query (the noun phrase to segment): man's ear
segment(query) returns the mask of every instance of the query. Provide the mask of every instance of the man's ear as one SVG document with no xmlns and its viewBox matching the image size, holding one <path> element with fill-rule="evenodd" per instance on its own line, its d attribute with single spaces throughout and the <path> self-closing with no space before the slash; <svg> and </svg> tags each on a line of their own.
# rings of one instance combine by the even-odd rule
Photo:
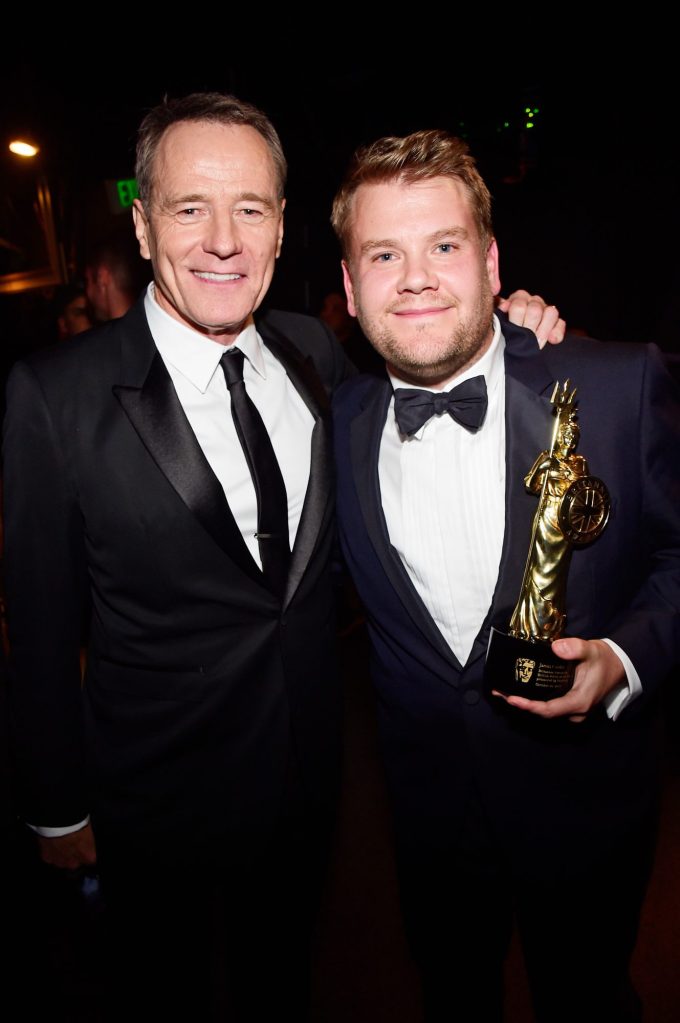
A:
<svg viewBox="0 0 680 1023">
<path fill-rule="evenodd" d="M 354 301 L 354 291 L 349 266 L 346 260 L 343 259 L 341 263 L 343 275 L 344 288 L 347 299 L 347 305 L 350 316 L 357 317 L 355 302 Z"/>
<path fill-rule="evenodd" d="M 283 215 L 286 204 L 285 198 L 281 200 L 280 216 L 276 254 L 276 258 L 278 259 L 281 252 L 284 233 L 284 220 Z"/>
<path fill-rule="evenodd" d="M 499 274 L 499 256 L 497 243 L 495 239 L 492 239 L 487 250 L 486 257 L 486 265 L 489 282 L 494 296 L 500 293 L 501 284 Z"/>
<path fill-rule="evenodd" d="M 149 241 L 150 233 L 150 229 L 144 209 L 140 200 L 136 198 L 133 203 L 133 208 L 132 213 L 136 236 L 140 246 L 140 253 L 143 259 L 151 260 L 151 253 Z"/>
</svg>

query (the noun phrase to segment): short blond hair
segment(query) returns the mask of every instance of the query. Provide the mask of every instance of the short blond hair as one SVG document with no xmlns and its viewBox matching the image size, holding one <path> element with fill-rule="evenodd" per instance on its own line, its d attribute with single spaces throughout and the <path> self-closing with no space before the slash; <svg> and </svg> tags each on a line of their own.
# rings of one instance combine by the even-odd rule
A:
<svg viewBox="0 0 680 1023">
<path fill-rule="evenodd" d="M 466 190 L 483 249 L 487 248 L 493 237 L 490 193 L 480 174 L 465 142 L 443 130 L 423 130 L 404 137 L 385 137 L 356 151 L 333 202 L 331 222 L 339 240 L 344 258 L 348 256 L 354 198 L 359 187 L 364 184 L 375 184 L 398 180 L 408 183 L 439 177 L 449 177 L 461 182 Z"/>
</svg>

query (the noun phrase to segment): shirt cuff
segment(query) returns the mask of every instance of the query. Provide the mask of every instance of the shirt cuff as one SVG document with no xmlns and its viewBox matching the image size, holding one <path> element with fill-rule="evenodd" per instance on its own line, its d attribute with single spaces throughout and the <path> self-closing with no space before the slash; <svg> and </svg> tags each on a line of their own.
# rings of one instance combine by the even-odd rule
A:
<svg viewBox="0 0 680 1023">
<path fill-rule="evenodd" d="M 612 721 L 616 720 L 625 707 L 632 703 L 642 692 L 642 685 L 638 674 L 632 662 L 626 653 L 613 641 L 607 638 L 602 639 L 610 647 L 619 658 L 623 666 L 627 680 L 622 682 L 606 695 L 602 701 L 607 715 Z"/>
<path fill-rule="evenodd" d="M 83 820 L 76 824 L 60 827 L 45 827 L 33 825 L 27 822 L 27 826 L 33 831 L 42 837 L 51 838 L 64 836 L 80 830 L 88 824 L 90 819 L 89 815 Z"/>
</svg>

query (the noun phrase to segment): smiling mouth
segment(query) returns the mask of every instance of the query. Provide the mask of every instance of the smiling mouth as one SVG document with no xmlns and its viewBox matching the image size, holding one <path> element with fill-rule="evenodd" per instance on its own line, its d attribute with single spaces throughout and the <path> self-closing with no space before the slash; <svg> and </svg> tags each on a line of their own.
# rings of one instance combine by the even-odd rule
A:
<svg viewBox="0 0 680 1023">
<path fill-rule="evenodd" d="M 200 279 L 209 281 L 220 282 L 226 282 L 241 279 L 242 275 L 237 273 L 219 273 L 209 272 L 193 271 L 193 274 Z"/>
<path fill-rule="evenodd" d="M 447 306 L 433 306 L 435 307 L 414 308 L 406 307 L 394 310 L 395 315 L 406 317 L 414 317 L 434 314 L 446 312 L 451 307 Z"/>
</svg>

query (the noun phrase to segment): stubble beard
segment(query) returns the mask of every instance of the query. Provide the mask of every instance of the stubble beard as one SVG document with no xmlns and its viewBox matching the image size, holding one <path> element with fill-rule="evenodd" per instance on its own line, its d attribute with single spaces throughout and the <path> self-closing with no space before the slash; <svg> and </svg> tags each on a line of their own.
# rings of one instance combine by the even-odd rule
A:
<svg viewBox="0 0 680 1023">
<path fill-rule="evenodd" d="M 428 325 L 416 325 L 408 338 L 399 338 L 382 324 L 364 315 L 361 306 L 357 306 L 357 317 L 365 335 L 376 350 L 386 361 L 389 368 L 406 381 L 422 385 L 434 385 L 448 380 L 481 357 L 491 340 L 494 297 L 489 284 L 485 278 L 474 308 L 466 319 L 460 320 L 450 336 L 443 338 L 430 332 Z"/>
</svg>

